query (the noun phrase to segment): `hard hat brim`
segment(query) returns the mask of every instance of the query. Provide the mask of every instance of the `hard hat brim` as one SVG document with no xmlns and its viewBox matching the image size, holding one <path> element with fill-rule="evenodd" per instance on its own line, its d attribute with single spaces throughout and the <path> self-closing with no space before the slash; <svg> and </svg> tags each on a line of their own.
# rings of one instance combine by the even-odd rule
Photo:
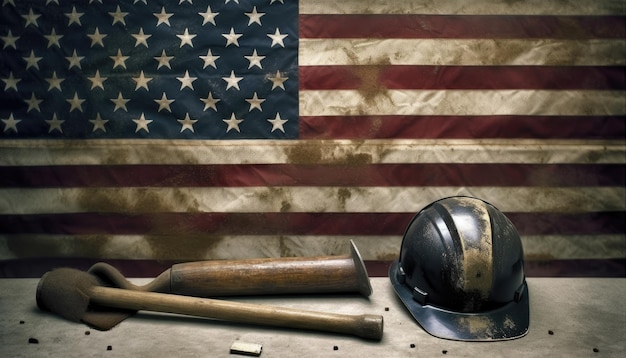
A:
<svg viewBox="0 0 626 358">
<path fill-rule="evenodd" d="M 413 317 L 425 331 L 436 337 L 453 340 L 464 341 L 495 341 L 516 339 L 524 336 L 528 333 L 529 325 L 529 294 L 527 285 L 524 280 L 524 289 L 521 299 L 517 302 L 511 302 L 494 310 L 476 313 L 467 313 L 450 311 L 427 304 L 423 305 L 414 300 L 411 290 L 403 283 L 399 281 L 399 261 L 395 260 L 389 268 L 389 277 L 396 293 Z"/>
</svg>

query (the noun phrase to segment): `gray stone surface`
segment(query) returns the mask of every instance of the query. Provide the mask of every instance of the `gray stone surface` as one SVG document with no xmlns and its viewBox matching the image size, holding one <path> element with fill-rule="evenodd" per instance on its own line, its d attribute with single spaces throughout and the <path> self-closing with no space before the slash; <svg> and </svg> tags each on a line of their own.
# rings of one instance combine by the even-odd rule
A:
<svg viewBox="0 0 626 358">
<path fill-rule="evenodd" d="M 356 337 L 326 333 L 245 325 L 167 314 L 141 312 L 108 332 L 96 331 L 80 323 L 69 322 L 38 309 L 35 302 L 37 279 L 0 279 L 0 357 L 238 357 L 228 351 L 235 340 L 263 345 L 262 357 L 542 357 L 626 357 L 626 279 L 528 278 L 531 303 L 531 323 L 529 335 L 516 340 L 497 342 L 458 342 L 439 339 L 431 336 L 419 327 L 396 297 L 387 278 L 371 278 L 374 294 L 368 299 L 358 296 L 314 296 L 247 298 L 236 299 L 241 301 L 347 314 L 381 314 L 385 318 L 384 337 L 380 342 L 367 341 Z M 148 280 L 132 280 L 142 284 Z M 28 343 L 34 338 L 39 343 Z"/>
</svg>

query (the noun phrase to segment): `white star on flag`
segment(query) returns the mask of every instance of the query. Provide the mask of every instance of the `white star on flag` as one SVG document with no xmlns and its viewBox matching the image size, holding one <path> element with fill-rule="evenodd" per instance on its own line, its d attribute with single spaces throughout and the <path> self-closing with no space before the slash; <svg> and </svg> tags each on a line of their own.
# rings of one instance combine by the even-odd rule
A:
<svg viewBox="0 0 626 358">
<path fill-rule="evenodd" d="M 240 88 L 238 82 L 242 80 L 244 78 L 242 77 L 236 77 L 234 71 L 231 71 L 231 73 L 229 77 L 222 77 L 223 80 L 227 82 L 227 85 L 226 90 L 233 88 L 240 90 Z"/>
<path fill-rule="evenodd" d="M 86 100 L 78 98 L 78 94 L 79 93 L 75 92 L 74 97 L 66 100 L 70 105 L 70 109 L 69 112 L 76 110 L 83 112 L 82 105 L 82 103 Z"/>
<path fill-rule="evenodd" d="M 240 132 L 239 124 L 243 122 L 244 121 L 236 118 L 234 113 L 232 113 L 230 118 L 228 119 L 223 119 L 223 120 L 228 126 L 226 132 L 228 133 L 229 131 L 234 129 L 238 132 Z"/>
<path fill-rule="evenodd" d="M 139 45 L 143 45 L 147 48 L 149 47 L 147 41 L 147 39 L 151 37 L 153 35 L 146 34 L 144 33 L 143 28 L 142 26 L 137 34 L 132 34 L 132 35 L 136 40 L 135 47 L 138 47 Z"/>
<path fill-rule="evenodd" d="M 215 17 L 220 13 L 213 13 L 210 6 L 207 6 L 207 8 L 206 12 L 199 12 L 198 14 L 203 17 L 203 21 L 202 25 L 204 26 L 205 24 L 210 23 L 215 26 L 216 25 L 215 21 Z"/>
<path fill-rule="evenodd" d="M 279 87 L 285 90 L 284 83 L 289 78 L 287 77 L 282 77 L 282 74 L 278 71 L 277 71 L 275 76 L 273 77 L 269 77 L 269 78 L 272 83 L 272 90 Z"/>
<path fill-rule="evenodd" d="M 96 70 L 96 74 L 92 77 L 88 77 L 88 79 L 92 82 L 91 89 L 100 88 L 104 91 L 104 86 L 103 82 L 107 80 L 109 78 L 107 77 L 102 77 L 100 74 L 99 70 Z"/>
<path fill-rule="evenodd" d="M 75 67 L 82 69 L 81 65 L 81 61 L 86 57 L 82 56 L 78 56 L 76 51 L 74 48 L 72 56 L 68 57 L 65 59 L 69 62 L 68 69 L 72 69 L 70 68 Z"/>
<path fill-rule="evenodd" d="M 30 55 L 27 57 L 23 57 L 23 58 L 26 62 L 26 69 L 33 67 L 39 70 L 39 67 L 38 62 L 43 58 L 41 57 L 36 57 L 33 50 L 31 50 Z"/>
<path fill-rule="evenodd" d="M 165 11 L 165 7 L 162 7 L 161 11 L 160 13 L 156 13 L 152 14 L 157 18 L 157 27 L 161 24 L 166 24 L 167 26 L 171 26 L 169 19 L 174 14 L 172 13 L 166 13 Z"/>
<path fill-rule="evenodd" d="M 248 69 L 253 68 L 251 67 L 256 66 L 261 69 L 262 69 L 261 61 L 267 57 L 265 56 L 259 56 L 256 49 L 254 49 L 253 52 L 254 53 L 250 56 L 244 56 L 247 60 L 248 58 L 249 64 Z"/>
<path fill-rule="evenodd" d="M 15 78 L 13 74 L 13 72 L 9 72 L 9 78 L 5 78 L 1 79 L 5 82 L 5 91 L 9 91 L 7 90 L 12 89 L 18 92 L 17 84 L 22 80 L 19 78 Z"/>
<path fill-rule="evenodd" d="M 262 112 L 261 104 L 266 100 L 264 99 L 259 99 L 257 95 L 257 92 L 254 92 L 253 98 L 247 99 L 246 100 L 250 105 L 249 112 L 256 108 L 257 109 Z"/>
<path fill-rule="evenodd" d="M 283 132 L 284 133 L 285 132 L 284 127 L 284 123 L 285 123 L 289 120 L 284 120 L 280 117 L 280 113 L 277 113 L 274 119 L 268 119 L 268 123 L 269 121 L 272 125 L 272 129 L 271 132 L 274 132 L 275 130 L 279 130 Z"/>
<path fill-rule="evenodd" d="M 119 92 L 118 97 L 114 99 L 111 99 L 111 100 L 115 105 L 114 112 L 118 110 L 118 109 L 122 109 L 127 112 L 128 112 L 128 110 L 125 104 L 131 100 L 123 98 L 122 94 L 123 93 Z"/>
<path fill-rule="evenodd" d="M 12 130 L 16 132 L 18 132 L 17 128 L 17 124 L 23 120 L 15 119 L 13 113 L 11 113 L 7 119 L 2 119 L 2 123 L 3 121 L 5 125 L 3 132 L 8 132 L 6 131 Z"/>
<path fill-rule="evenodd" d="M 54 113 L 52 119 L 50 120 L 45 120 L 45 122 L 47 122 L 49 126 L 49 128 L 48 132 L 50 133 L 55 130 L 57 130 L 62 133 L 63 132 L 61 126 L 65 121 L 66 120 L 59 120 L 56 113 Z"/>
<path fill-rule="evenodd" d="M 205 105 L 203 110 L 205 111 L 210 108 L 217 112 L 217 108 L 216 105 L 220 100 L 221 99 L 214 98 L 211 92 L 209 92 L 207 98 L 200 99 Z"/>
<path fill-rule="evenodd" d="M 49 48 L 55 45 L 60 48 L 60 42 L 59 44 L 60 39 L 64 37 L 64 35 L 57 35 L 55 29 L 53 28 L 52 27 L 50 35 L 44 35 L 44 37 L 48 40 L 48 44 L 47 47 Z"/>
<path fill-rule="evenodd" d="M 193 125 L 199 120 L 194 120 L 190 119 L 189 114 L 190 113 L 186 113 L 185 118 L 181 120 L 182 119 L 177 120 L 181 125 L 182 127 L 180 131 L 181 133 L 186 129 L 192 132 L 194 132 L 194 130 Z"/>
<path fill-rule="evenodd" d="M 173 99 L 168 99 L 165 93 L 163 91 L 161 99 L 157 99 L 153 100 L 158 104 L 159 104 L 158 113 L 162 110 L 166 110 L 171 113 L 172 112 L 170 106 L 175 100 Z"/>
<path fill-rule="evenodd" d="M 173 56 L 167 56 L 165 50 L 162 50 L 161 56 L 154 57 L 154 59 L 158 61 L 158 64 L 157 69 L 159 69 L 162 67 L 166 67 L 170 69 L 171 69 L 170 61 L 175 57 Z"/>
<path fill-rule="evenodd" d="M 37 24 L 38 18 L 42 15 L 34 14 L 34 13 L 31 7 L 27 15 L 22 15 L 22 16 L 26 21 L 25 25 L 24 26 L 25 28 L 29 26 L 29 25 L 33 25 L 34 27 L 38 27 L 38 22 Z"/>
<path fill-rule="evenodd" d="M 49 84 L 48 92 L 49 91 L 53 89 L 57 89 L 62 92 L 61 84 L 65 79 L 57 77 L 56 71 L 53 71 L 52 76 L 51 78 L 46 78 L 46 80 Z"/>
<path fill-rule="evenodd" d="M 135 133 L 142 129 L 149 133 L 148 125 L 154 121 L 152 120 L 147 120 L 145 117 L 144 113 L 142 112 L 139 119 L 132 119 L 134 120 L 132 121 L 136 123 L 136 128 Z"/>
<path fill-rule="evenodd" d="M 87 34 L 87 35 L 91 40 L 91 47 L 95 47 L 93 46 L 98 45 L 104 47 L 103 39 L 108 35 L 106 34 L 101 34 L 99 31 L 98 27 L 96 27 L 94 33 L 92 34 Z M 57 39 L 57 43 L 58 45 L 58 41 Z"/>
<path fill-rule="evenodd" d="M 267 34 L 267 36 L 271 38 L 272 42 L 271 47 L 278 45 L 282 46 L 280 47 L 285 47 L 283 40 L 289 35 L 285 34 L 281 34 L 278 28 L 277 27 L 274 34 Z"/>
<path fill-rule="evenodd" d="M 82 26 L 80 19 L 80 17 L 84 15 L 84 13 L 78 13 L 76 10 L 75 6 L 72 7 L 72 11 L 71 13 L 67 13 L 65 14 L 68 18 L 69 19 L 68 24 L 69 27 L 73 24 L 75 24 L 79 26 Z"/>
<path fill-rule="evenodd" d="M 213 68 L 217 69 L 217 65 L 216 65 L 215 61 L 221 57 L 213 55 L 211 49 L 207 49 L 207 55 L 205 56 L 199 56 L 203 61 L 204 59 L 204 64 L 203 68 L 205 68 L 208 66 L 212 66 Z"/>
<path fill-rule="evenodd" d="M 194 90 L 193 83 L 197 78 L 198 77 L 192 77 L 190 76 L 188 71 L 185 71 L 185 75 L 182 77 L 177 77 L 177 78 L 181 83 L 180 91 L 181 90 L 185 89 L 183 88 L 188 88 L 192 90 Z"/>
<path fill-rule="evenodd" d="M 97 130 L 101 130 L 104 132 L 106 132 L 105 124 L 110 120 L 103 120 L 101 117 L 100 113 L 97 113 L 96 115 L 96 119 L 94 120 L 89 120 L 93 125 L 93 130 L 91 131 L 95 132 Z"/>
<path fill-rule="evenodd" d="M 262 25 L 261 22 L 261 17 L 265 15 L 265 13 L 258 13 L 255 5 L 253 8 L 253 11 L 250 13 L 245 13 L 245 15 L 249 17 L 249 19 L 248 26 L 249 26 L 254 23 L 257 23 L 258 25 Z"/>
<path fill-rule="evenodd" d="M 125 61 L 131 56 L 124 56 L 121 51 L 122 50 L 118 48 L 117 54 L 114 56 L 110 56 L 110 57 L 114 62 L 113 68 L 121 67 L 125 69 L 126 69 L 126 65 Z"/>
<path fill-rule="evenodd" d="M 181 40 L 180 47 L 181 48 L 185 45 L 189 45 L 190 47 L 194 47 L 193 46 L 192 40 L 198 35 L 193 34 L 189 34 L 188 30 L 186 27 L 182 35 L 175 35 Z"/>
<path fill-rule="evenodd" d="M 225 47 L 227 47 L 232 44 L 238 47 L 239 47 L 238 39 L 244 35 L 240 34 L 235 33 L 233 28 L 231 26 L 230 32 L 226 34 L 222 34 L 222 35 L 227 41 Z"/>
<path fill-rule="evenodd" d="M 136 83 L 135 91 L 136 89 L 136 91 L 141 88 L 144 88 L 145 90 L 149 90 L 148 85 L 148 81 L 149 83 L 152 79 L 152 78 L 144 76 L 144 71 L 141 71 L 139 76 L 138 77 L 134 77 L 132 78 Z"/>
<path fill-rule="evenodd" d="M 8 48 L 6 47 L 11 47 L 16 50 L 16 42 L 19 38 L 19 36 L 13 36 L 11 29 L 9 29 L 8 32 L 7 36 L 0 36 L 4 43 L 3 48 L 4 49 Z"/>
<path fill-rule="evenodd" d="M 24 101 L 28 104 L 28 106 L 27 113 L 31 111 L 32 110 L 36 110 L 39 112 L 41 112 L 39 105 L 43 102 L 43 100 L 36 98 L 35 93 L 32 93 L 30 99 Z"/>
<path fill-rule="evenodd" d="M 109 12 L 109 13 L 113 18 L 112 26 L 113 25 L 117 24 L 115 23 L 120 23 L 126 27 L 125 18 L 128 14 L 127 12 L 121 12 L 120 7 L 119 5 L 118 5 L 115 12 Z"/>
</svg>

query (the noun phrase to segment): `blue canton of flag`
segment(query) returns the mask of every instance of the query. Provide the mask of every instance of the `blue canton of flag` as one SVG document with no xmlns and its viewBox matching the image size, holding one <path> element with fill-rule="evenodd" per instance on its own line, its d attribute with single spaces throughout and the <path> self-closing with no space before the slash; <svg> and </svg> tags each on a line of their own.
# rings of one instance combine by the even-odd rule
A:
<svg viewBox="0 0 626 358">
<path fill-rule="evenodd" d="M 0 70 L 0 138 L 160 138 L 187 139 L 294 138 L 298 135 L 298 1 L 269 0 L 261 1 L 236 0 L 216 1 L 181 0 L 178 4 L 168 1 L 85 1 L 44 0 L 30 1 L 3 0 L 0 12 L 1 65 Z"/>
</svg>

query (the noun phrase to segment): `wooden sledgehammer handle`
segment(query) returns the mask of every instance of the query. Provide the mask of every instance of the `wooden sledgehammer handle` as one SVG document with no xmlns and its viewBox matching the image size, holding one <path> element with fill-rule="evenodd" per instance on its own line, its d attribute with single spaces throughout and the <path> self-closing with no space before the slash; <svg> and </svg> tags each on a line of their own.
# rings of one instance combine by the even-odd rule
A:
<svg viewBox="0 0 626 358">
<path fill-rule="evenodd" d="M 88 294 L 91 303 L 109 307 L 137 310 L 144 310 L 188 315 L 242 323 L 249 323 L 282 327 L 314 330 L 354 335 L 364 338 L 375 340 L 381 340 L 383 331 L 383 317 L 374 315 L 350 315 L 319 312 L 263 305 L 175 295 L 149 292 L 144 292 L 97 286 L 93 286 L 89 290 Z"/>
</svg>

